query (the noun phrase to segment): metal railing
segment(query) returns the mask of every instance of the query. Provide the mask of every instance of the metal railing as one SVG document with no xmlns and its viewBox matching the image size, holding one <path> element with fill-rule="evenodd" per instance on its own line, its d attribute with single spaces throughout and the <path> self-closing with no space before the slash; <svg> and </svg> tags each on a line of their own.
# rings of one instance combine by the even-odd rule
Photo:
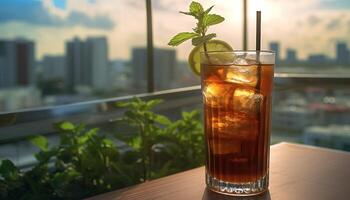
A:
<svg viewBox="0 0 350 200">
<path fill-rule="evenodd" d="M 76 103 L 65 105 L 49 107 L 44 107 L 36 109 L 28 109 L 0 114 L 0 143 L 8 143 L 15 140 L 19 140 L 34 134 L 49 134 L 54 132 L 52 124 L 65 120 L 75 122 L 82 122 L 91 126 L 106 122 L 113 118 L 120 116 L 124 110 L 116 107 L 114 103 L 122 101 L 128 101 L 137 96 L 144 100 L 155 99 L 163 99 L 166 103 L 160 104 L 157 108 L 159 112 L 165 112 L 173 109 L 177 109 L 183 107 L 196 107 L 201 108 L 201 97 L 200 86 L 189 87 L 169 90 L 150 93 L 98 100 Z M 315 86 L 324 88 L 341 87 L 347 88 L 350 83 L 350 74 L 346 75 L 332 75 L 298 74 L 277 74 L 275 76 L 275 92 L 290 90 L 308 86 Z"/>
</svg>

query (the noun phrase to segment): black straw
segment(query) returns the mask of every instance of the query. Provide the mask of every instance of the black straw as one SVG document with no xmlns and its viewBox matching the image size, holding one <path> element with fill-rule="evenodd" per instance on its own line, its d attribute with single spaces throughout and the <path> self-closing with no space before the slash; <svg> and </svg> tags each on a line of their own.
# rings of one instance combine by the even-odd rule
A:
<svg viewBox="0 0 350 200">
<path fill-rule="evenodd" d="M 256 20 L 256 50 L 259 51 L 261 50 L 261 11 L 257 11 Z"/>
<path fill-rule="evenodd" d="M 261 81 L 261 64 L 260 60 L 261 42 L 261 11 L 257 11 L 256 20 L 256 54 L 257 57 L 256 58 L 258 64 L 257 67 L 257 83 L 256 87 L 259 91 L 260 87 Z"/>
</svg>

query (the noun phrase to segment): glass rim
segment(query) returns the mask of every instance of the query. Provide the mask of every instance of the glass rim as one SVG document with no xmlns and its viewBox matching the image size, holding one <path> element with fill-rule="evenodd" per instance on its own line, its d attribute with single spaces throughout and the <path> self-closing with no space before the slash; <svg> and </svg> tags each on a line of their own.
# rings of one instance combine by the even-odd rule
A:
<svg viewBox="0 0 350 200">
<path fill-rule="evenodd" d="M 208 52 L 201 51 L 200 54 L 215 54 L 222 53 L 226 54 L 231 53 L 263 53 L 265 55 L 276 55 L 276 52 L 271 50 L 233 50 L 229 51 L 206 51 Z"/>
</svg>

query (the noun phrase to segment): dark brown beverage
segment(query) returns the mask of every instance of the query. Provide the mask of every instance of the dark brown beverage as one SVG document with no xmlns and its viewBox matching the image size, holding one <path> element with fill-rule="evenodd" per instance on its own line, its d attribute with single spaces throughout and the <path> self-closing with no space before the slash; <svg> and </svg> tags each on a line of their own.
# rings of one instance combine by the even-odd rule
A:
<svg viewBox="0 0 350 200">
<path fill-rule="evenodd" d="M 218 65 L 202 64 L 201 68 L 202 72 L 202 88 L 205 116 L 205 131 L 207 155 L 206 165 L 207 181 L 211 187 L 216 184 L 211 181 L 217 181 L 220 186 L 219 182 L 224 183 L 243 184 L 260 182 L 263 179 L 268 176 L 269 160 L 270 118 L 271 104 L 271 97 L 273 81 L 273 64 L 248 65 Z M 249 193 L 259 192 L 259 188 L 254 191 L 254 187 Z M 245 193 L 243 189 L 241 193 Z"/>
</svg>

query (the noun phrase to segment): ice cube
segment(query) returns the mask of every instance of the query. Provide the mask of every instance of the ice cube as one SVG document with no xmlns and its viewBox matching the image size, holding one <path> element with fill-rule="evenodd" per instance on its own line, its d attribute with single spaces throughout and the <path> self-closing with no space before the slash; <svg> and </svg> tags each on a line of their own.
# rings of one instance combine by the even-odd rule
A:
<svg viewBox="0 0 350 200">
<path fill-rule="evenodd" d="M 226 83 L 218 83 L 213 82 L 209 83 L 205 83 L 203 87 L 203 94 L 206 105 L 215 108 L 221 108 L 227 104 L 228 103 L 230 103 L 230 99 L 232 99 L 232 95 L 234 91 L 234 87 L 230 84 Z"/>
<path fill-rule="evenodd" d="M 225 140 L 245 141 L 248 140 L 255 140 L 258 132 L 258 122 L 256 118 L 248 115 L 244 113 L 232 112 L 228 112 L 224 115 L 218 116 L 218 118 L 214 118 L 211 123 L 212 131 L 216 139 Z"/>
<path fill-rule="evenodd" d="M 233 63 L 235 65 L 257 65 L 260 63 L 256 60 L 251 58 L 248 58 L 249 55 L 238 55 L 240 56 L 236 56 Z"/>
<path fill-rule="evenodd" d="M 226 69 L 226 76 L 225 81 L 241 84 L 248 85 L 254 87 L 256 86 L 257 82 L 257 65 L 241 66 L 232 65 Z"/>
<path fill-rule="evenodd" d="M 234 91 L 233 96 L 233 105 L 235 110 L 249 114 L 255 114 L 259 112 L 262 105 L 263 101 L 264 98 L 262 94 L 258 93 L 259 92 L 253 89 L 243 88 L 238 88 Z"/>
<path fill-rule="evenodd" d="M 248 60 L 243 57 L 239 56 L 237 56 L 234 60 L 233 64 L 234 63 L 236 65 L 248 65 L 249 64 Z"/>
</svg>

